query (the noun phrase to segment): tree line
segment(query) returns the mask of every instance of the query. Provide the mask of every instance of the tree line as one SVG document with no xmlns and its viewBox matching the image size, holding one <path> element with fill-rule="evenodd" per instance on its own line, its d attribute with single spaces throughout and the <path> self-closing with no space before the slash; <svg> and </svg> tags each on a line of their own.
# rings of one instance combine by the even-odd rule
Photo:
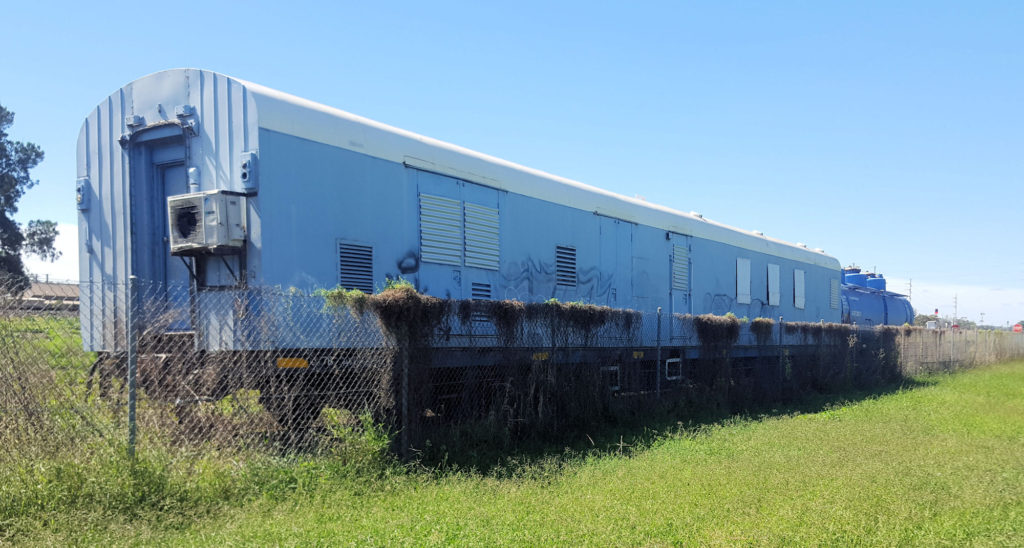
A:
<svg viewBox="0 0 1024 548">
<path fill-rule="evenodd" d="M 27 190 L 39 183 L 31 178 L 30 171 L 44 159 L 44 153 L 40 147 L 32 143 L 13 140 L 8 133 L 14 122 L 14 113 L 0 104 L 0 288 L 28 288 L 29 280 L 22 257 L 24 253 L 36 255 L 46 260 L 55 261 L 61 254 L 56 248 L 57 226 L 55 222 L 46 220 L 32 220 L 23 226 L 13 219 L 18 210 L 18 203 Z"/>
</svg>

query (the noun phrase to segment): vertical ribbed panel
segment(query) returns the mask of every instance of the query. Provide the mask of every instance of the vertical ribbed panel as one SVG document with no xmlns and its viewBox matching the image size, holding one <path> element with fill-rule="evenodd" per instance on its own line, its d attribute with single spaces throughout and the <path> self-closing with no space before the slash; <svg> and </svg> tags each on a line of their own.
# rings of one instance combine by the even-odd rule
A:
<svg viewBox="0 0 1024 548">
<path fill-rule="evenodd" d="M 806 304 L 805 287 L 805 271 L 800 269 L 794 269 L 794 306 L 798 309 L 804 309 Z"/>
<path fill-rule="evenodd" d="M 338 242 L 339 262 L 339 285 L 347 289 L 358 289 L 366 293 L 373 293 L 373 251 L 372 246 L 342 242 Z"/>
<path fill-rule="evenodd" d="M 465 265 L 490 270 L 498 270 L 500 262 L 499 243 L 499 213 L 497 209 L 465 202 L 464 208 L 465 216 Z"/>
<path fill-rule="evenodd" d="M 737 258 L 736 263 L 736 302 L 739 304 L 751 304 L 751 264 L 749 259 L 743 258 Z"/>
<path fill-rule="evenodd" d="M 576 287 L 577 283 L 577 275 L 576 248 L 569 246 L 556 246 L 556 255 L 555 259 L 556 267 L 556 283 L 558 286 L 571 287 Z"/>
<path fill-rule="evenodd" d="M 769 264 L 767 270 L 767 284 L 768 306 L 779 306 L 781 301 L 780 288 L 780 266 L 776 264 Z"/>
<path fill-rule="evenodd" d="M 120 146 L 119 139 L 130 131 L 124 120 L 129 116 L 138 116 L 143 124 L 131 129 L 140 140 L 150 128 L 177 121 L 194 122 L 194 131 L 186 131 L 188 156 L 185 167 L 199 167 L 201 190 L 242 190 L 239 174 L 239 159 L 244 149 L 258 149 L 256 112 L 243 85 L 223 75 L 188 68 L 155 73 L 128 84 L 100 102 L 85 120 L 79 135 L 77 178 L 87 180 L 88 208 L 79 212 L 79 276 L 83 284 L 80 313 L 84 346 L 88 350 L 116 350 L 124 346 L 123 306 L 125 285 L 133 270 L 132 250 L 150 250 L 165 243 L 154 223 L 164 224 L 164 216 L 152 214 L 147 205 L 153 196 L 133 191 L 133 177 L 140 178 L 139 184 L 149 185 L 153 167 L 141 164 L 146 156 L 138 151 L 144 145 L 132 143 L 132 153 Z M 258 273 L 262 250 L 254 244 L 248 254 L 249 273 Z M 175 109 L 183 105 L 193 106 L 194 116 L 184 119 L 178 118 Z M 250 217 L 250 235 L 259 238 L 259 218 Z M 165 280 L 141 280 L 145 283 L 161 283 Z"/>
<path fill-rule="evenodd" d="M 672 280 L 672 289 L 676 291 L 686 292 L 689 288 L 689 265 L 688 248 L 685 246 L 673 245 Z"/>
<path fill-rule="evenodd" d="M 421 257 L 422 261 L 457 266 L 461 266 L 463 259 L 463 213 L 460 201 L 433 195 L 420 194 L 420 231 Z"/>
<path fill-rule="evenodd" d="M 838 279 L 830 279 L 830 309 L 838 309 L 840 304 L 840 284 Z"/>
</svg>

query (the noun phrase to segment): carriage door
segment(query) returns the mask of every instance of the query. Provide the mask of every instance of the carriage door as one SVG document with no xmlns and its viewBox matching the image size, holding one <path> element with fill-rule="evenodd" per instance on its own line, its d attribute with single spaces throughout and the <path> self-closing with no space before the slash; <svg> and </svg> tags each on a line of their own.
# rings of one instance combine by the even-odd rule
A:
<svg viewBox="0 0 1024 548">
<path fill-rule="evenodd" d="M 131 185 L 132 227 L 132 273 L 139 278 L 138 296 L 144 308 L 144 321 L 148 327 L 170 331 L 186 331 L 191 329 L 189 318 L 191 288 L 189 269 L 181 259 L 170 255 L 167 207 L 167 197 L 188 192 L 186 172 L 186 153 L 180 126 L 161 126 L 143 132 L 134 139 Z"/>
<path fill-rule="evenodd" d="M 187 193 L 187 183 L 185 166 L 183 162 L 174 163 L 158 166 L 160 179 L 163 190 L 163 199 L 160 203 L 164 213 L 159 216 L 162 226 L 161 248 L 164 265 L 166 292 L 169 310 L 173 315 L 167 327 L 169 331 L 190 330 L 189 314 L 190 278 L 188 267 L 181 257 L 170 256 L 168 217 L 166 210 L 166 197 Z M 193 264 L 191 258 L 186 258 L 189 264 Z"/>
</svg>

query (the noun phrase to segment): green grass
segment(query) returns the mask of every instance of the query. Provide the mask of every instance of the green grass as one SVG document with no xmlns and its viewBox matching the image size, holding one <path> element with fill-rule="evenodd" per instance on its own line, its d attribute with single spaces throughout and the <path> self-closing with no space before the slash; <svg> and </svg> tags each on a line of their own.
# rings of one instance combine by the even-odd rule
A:
<svg viewBox="0 0 1024 548">
<path fill-rule="evenodd" d="M 739 419 L 668 433 L 622 457 L 614 449 L 533 459 L 481 474 L 470 471 L 416 471 L 385 464 L 374 477 L 329 479 L 329 470 L 306 488 L 284 489 L 238 505 L 209 505 L 183 519 L 171 519 L 176 512 L 150 509 L 137 518 L 81 512 L 39 527 L 18 542 L 124 544 L 470 544 L 559 545 L 770 544 L 943 544 L 1024 545 L 1024 361 L 981 368 L 967 373 L 924 377 L 919 387 L 818 412 L 757 419 Z"/>
</svg>

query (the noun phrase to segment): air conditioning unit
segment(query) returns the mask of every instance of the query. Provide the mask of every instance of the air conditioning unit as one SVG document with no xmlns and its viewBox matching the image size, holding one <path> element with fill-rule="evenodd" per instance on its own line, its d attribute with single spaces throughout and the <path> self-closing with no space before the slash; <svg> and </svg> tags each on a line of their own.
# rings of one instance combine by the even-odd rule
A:
<svg viewBox="0 0 1024 548">
<path fill-rule="evenodd" d="M 208 191 L 167 197 L 169 234 L 171 255 L 235 254 L 240 252 L 245 243 L 244 212 L 244 197 L 221 190 Z"/>
</svg>

